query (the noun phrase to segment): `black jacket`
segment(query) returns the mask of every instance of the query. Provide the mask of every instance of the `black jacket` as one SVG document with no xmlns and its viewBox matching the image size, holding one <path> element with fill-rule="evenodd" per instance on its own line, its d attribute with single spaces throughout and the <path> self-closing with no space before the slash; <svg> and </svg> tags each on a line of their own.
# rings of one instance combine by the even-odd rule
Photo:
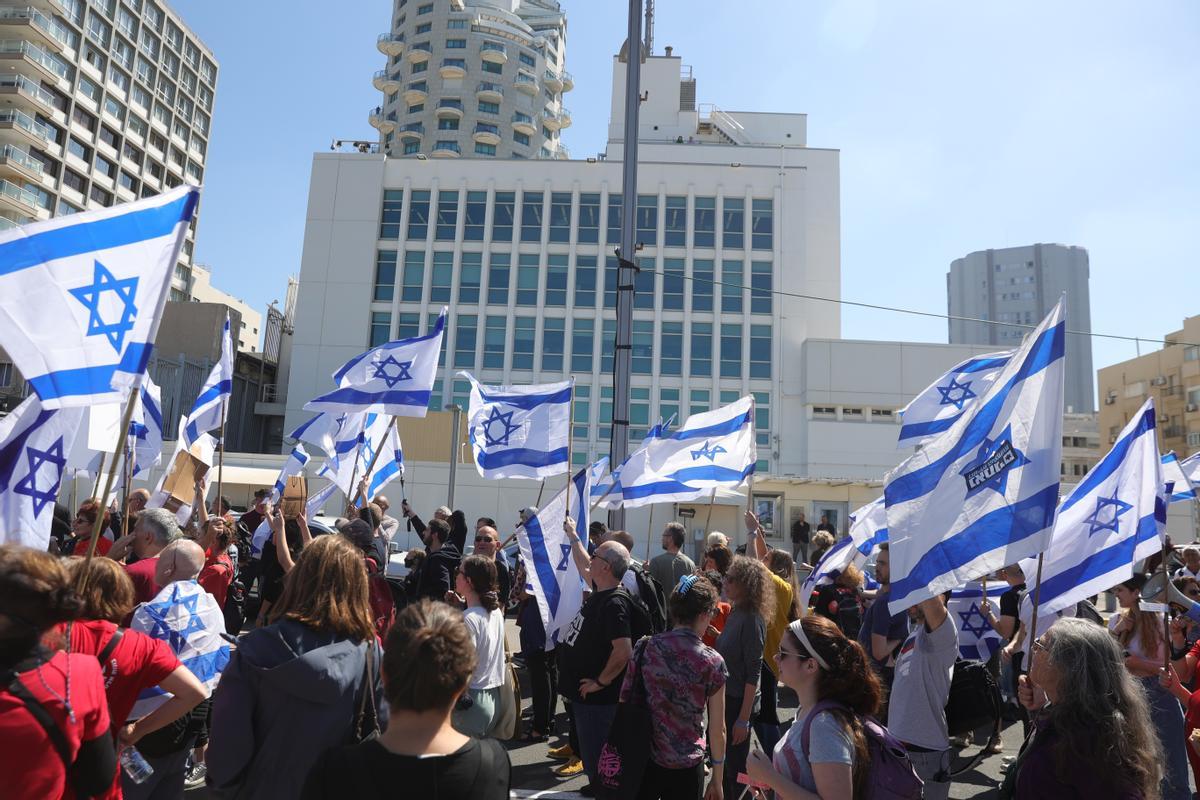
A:
<svg viewBox="0 0 1200 800">
<path fill-rule="evenodd" d="M 462 558 L 461 551 L 451 542 L 446 542 L 438 551 L 429 553 L 421 567 L 417 587 L 417 599 L 426 598 L 444 601 L 446 592 L 454 590 L 456 573 Z"/>
</svg>

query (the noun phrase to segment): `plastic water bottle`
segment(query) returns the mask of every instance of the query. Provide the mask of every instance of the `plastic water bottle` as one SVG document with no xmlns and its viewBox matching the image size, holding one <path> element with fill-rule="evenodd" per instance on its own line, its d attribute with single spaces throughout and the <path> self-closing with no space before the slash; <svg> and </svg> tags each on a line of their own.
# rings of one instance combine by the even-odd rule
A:
<svg viewBox="0 0 1200 800">
<path fill-rule="evenodd" d="M 130 746 L 121 751 L 119 759 L 126 774 L 135 784 L 140 784 L 146 781 L 153 774 L 154 769 L 135 747 Z"/>
</svg>

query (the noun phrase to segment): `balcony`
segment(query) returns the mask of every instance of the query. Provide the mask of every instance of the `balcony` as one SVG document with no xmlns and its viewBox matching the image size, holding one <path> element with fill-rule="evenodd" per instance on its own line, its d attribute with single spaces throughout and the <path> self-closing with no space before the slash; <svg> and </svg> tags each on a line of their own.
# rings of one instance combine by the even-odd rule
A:
<svg viewBox="0 0 1200 800">
<path fill-rule="evenodd" d="M 11 178 L 15 180 L 26 180 L 39 183 L 43 175 L 43 166 L 41 162 L 31 157 L 27 151 L 10 144 L 0 146 L 0 176 Z"/>
<path fill-rule="evenodd" d="M 461 154 L 461 149 L 459 143 L 452 141 L 439 141 L 434 146 L 430 154 L 436 158 L 458 158 Z"/>
<path fill-rule="evenodd" d="M 0 232 L 6 231 L 21 225 L 27 224 L 36 220 L 29 217 L 21 217 L 13 218 L 5 214 L 0 214 Z"/>
<path fill-rule="evenodd" d="M 40 209 L 35 194 L 7 180 L 0 180 L 0 208 L 30 215 L 37 217 Z"/>
<path fill-rule="evenodd" d="M 397 130 L 397 134 L 401 139 L 405 139 L 419 141 L 424 137 L 425 129 L 423 123 L 415 122 L 399 126 Z"/>
<path fill-rule="evenodd" d="M 445 58 L 441 63 L 439 71 L 442 78 L 460 78 L 465 77 L 467 69 L 465 59 L 457 58 Z"/>
<path fill-rule="evenodd" d="M 37 83 L 22 75 L 13 73 L 0 76 L 0 99 L 6 104 L 31 113 L 41 112 L 49 115 L 55 113 L 54 96 Z"/>
<path fill-rule="evenodd" d="M 562 115 L 559 111 L 546 108 L 542 114 L 542 123 L 544 127 L 550 130 L 555 131 L 559 130 L 564 127 Z"/>
<path fill-rule="evenodd" d="M 446 118 L 461 119 L 464 114 L 464 107 L 461 100 L 453 98 L 442 98 L 439 102 L 436 111 L 436 115 L 439 119 Z"/>
<path fill-rule="evenodd" d="M 60 52 L 69 45 L 69 37 L 64 26 L 52 17 L 35 8 L 31 7 L 16 7 L 0 8 L 0 35 L 6 35 L 10 33 L 16 38 L 28 38 L 56 52 Z"/>
<path fill-rule="evenodd" d="M 402 86 L 402 81 L 397 77 L 389 75 L 386 70 L 380 70 L 373 74 L 373 86 L 378 90 L 390 94 L 400 90 Z"/>
<path fill-rule="evenodd" d="M 516 76 L 514 82 L 515 88 L 532 96 L 536 96 L 539 91 L 538 83 L 536 77 L 522 70 Z"/>
<path fill-rule="evenodd" d="M 390 119 L 384 115 L 381 108 L 377 107 L 369 114 L 369 124 L 384 134 L 394 131 L 397 123 L 394 119 Z"/>
<path fill-rule="evenodd" d="M 504 90 L 503 86 L 490 82 L 480 82 L 477 87 L 476 96 L 478 100 L 497 103 L 503 101 Z"/>
<path fill-rule="evenodd" d="M 421 42 L 412 45 L 408 50 L 406 57 L 412 63 L 418 63 L 428 61 L 431 57 L 432 47 L 429 42 Z"/>
<path fill-rule="evenodd" d="M 538 131 L 536 120 L 530 115 L 519 111 L 514 113 L 512 120 L 512 126 L 515 131 L 529 135 L 536 135 Z"/>
<path fill-rule="evenodd" d="M 562 69 L 561 74 L 562 92 L 571 91 L 575 86 L 572 73 Z"/>
<path fill-rule="evenodd" d="M 409 105 L 421 103 L 428 97 L 427 83 L 424 80 L 411 82 L 404 88 L 403 98 Z"/>
<path fill-rule="evenodd" d="M 388 56 L 396 56 L 401 55 L 405 47 L 404 36 L 400 34 L 383 33 L 377 39 L 377 49 L 382 53 Z"/>
<path fill-rule="evenodd" d="M 496 42 L 484 42 L 480 48 L 480 55 L 481 59 L 492 63 L 503 64 L 507 63 L 508 59 L 506 49 L 504 45 Z"/>
<path fill-rule="evenodd" d="M 21 40 L 0 40 L 0 64 L 10 69 L 28 69 L 30 77 L 45 77 L 53 82 L 67 81 L 70 73 L 68 66 L 58 58 L 32 42 Z"/>
<path fill-rule="evenodd" d="M 473 139 L 477 142 L 492 145 L 497 145 L 501 142 L 501 138 L 499 126 L 488 123 L 477 123 L 473 132 Z"/>
<path fill-rule="evenodd" d="M 0 110 L 0 133 L 11 131 L 24 142 L 41 147 L 45 146 L 52 141 L 49 129 L 37 122 L 31 117 L 23 112 L 13 109 Z"/>
<path fill-rule="evenodd" d="M 543 76 L 543 79 L 547 87 L 552 91 L 557 93 L 563 91 L 563 83 L 561 77 L 561 73 L 554 71 L 550 69 L 546 69 Z"/>
</svg>

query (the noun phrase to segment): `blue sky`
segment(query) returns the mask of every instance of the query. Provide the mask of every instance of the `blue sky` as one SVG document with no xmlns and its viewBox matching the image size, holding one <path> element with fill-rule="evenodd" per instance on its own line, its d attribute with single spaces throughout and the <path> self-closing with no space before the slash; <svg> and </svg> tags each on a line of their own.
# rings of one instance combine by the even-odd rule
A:
<svg viewBox="0 0 1200 800">
<path fill-rule="evenodd" d="M 1095 0 L 982 4 L 957 0 L 774 0 L 658 0 L 655 51 L 669 44 L 696 71 L 699 101 L 734 110 L 807 112 L 810 145 L 842 150 L 842 298 L 945 312 L 945 273 L 951 260 L 973 250 L 1041 242 L 1077 244 L 1090 250 L 1093 331 L 1155 338 L 1179 328 L 1185 315 L 1200 313 L 1200 271 L 1195 254 L 1200 224 L 1200 101 L 1200 4 L 1187 0 L 1133 4 Z M 246 3 L 176 0 L 172 4 L 215 52 L 221 67 L 196 256 L 213 268 L 215 284 L 259 307 L 284 295 L 287 275 L 299 272 L 311 155 L 337 138 L 376 138 L 366 114 L 380 99 L 369 78 L 385 62 L 373 42 L 389 26 L 388 0 L 349 0 L 336 6 L 259 0 Z M 613 54 L 624 38 L 626 4 L 618 0 L 563 0 L 568 19 L 567 65 L 577 84 L 566 100 L 575 120 L 563 139 L 578 158 L 604 149 Z M 845 308 L 843 337 L 946 341 L 945 321 Z M 1094 339 L 1096 368 L 1135 356 L 1134 343 Z"/>
</svg>

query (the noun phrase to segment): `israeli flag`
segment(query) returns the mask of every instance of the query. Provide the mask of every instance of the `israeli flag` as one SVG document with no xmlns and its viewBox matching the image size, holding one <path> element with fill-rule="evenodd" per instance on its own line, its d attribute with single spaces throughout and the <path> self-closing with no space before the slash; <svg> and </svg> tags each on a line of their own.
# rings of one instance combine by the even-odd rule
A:
<svg viewBox="0 0 1200 800">
<path fill-rule="evenodd" d="M 233 352 L 229 318 L 228 313 L 223 327 L 221 356 L 218 362 L 212 369 L 194 403 L 185 425 L 180 431 L 188 448 L 197 441 L 200 435 L 223 426 L 227 420 L 229 400 L 232 390 L 233 366 Z"/>
<path fill-rule="evenodd" d="M 808 612 L 812 594 L 822 585 L 832 584 L 851 563 L 861 569 L 876 549 L 888 539 L 887 521 L 883 498 L 881 497 L 871 503 L 855 511 L 851 518 L 850 534 L 829 549 L 802 584 L 800 590 L 800 607 L 803 614 Z"/>
<path fill-rule="evenodd" d="M 999 635 L 988 622 L 981 609 L 984 595 L 982 581 L 973 581 L 960 588 L 952 590 L 947 609 L 958 629 L 959 639 L 959 654 L 962 659 L 986 662 L 1004 643 Z M 986 585 L 989 602 L 994 604 L 999 596 L 1011 587 L 1004 581 L 988 581 Z"/>
<path fill-rule="evenodd" d="M 319 515 L 328 499 L 334 495 L 338 489 L 336 483 L 328 483 L 314 494 L 310 496 L 306 508 L 306 515 L 310 520 Z"/>
<path fill-rule="evenodd" d="M 344 412 L 336 414 L 323 412 L 315 416 L 298 427 L 290 434 L 290 438 L 314 445 L 330 456 L 335 455 L 338 442 L 344 440 L 350 432 L 362 430 L 366 413 L 350 413 Z"/>
<path fill-rule="evenodd" d="M 1200 485 L 1200 452 L 1197 453 L 1181 461 L 1180 466 L 1186 477 L 1193 487 Z"/>
<path fill-rule="evenodd" d="M 673 414 L 665 423 L 660 416 L 658 422 L 650 428 L 639 447 L 609 474 L 600 476 L 594 470 L 592 480 L 592 490 L 593 502 L 604 508 L 611 509 L 620 508 L 623 504 L 623 491 L 619 481 L 622 469 L 634 455 L 648 447 L 655 440 L 661 438 L 675 420 L 675 415 Z M 698 490 L 696 497 L 706 494 L 709 490 Z M 608 456 L 601 460 L 606 467 L 608 463 Z"/>
<path fill-rule="evenodd" d="M 551 650 L 562 638 L 582 607 L 584 585 L 571 553 L 573 542 L 579 541 L 579 531 L 585 536 L 588 528 L 589 468 L 584 468 L 573 476 L 567 488 L 563 489 L 522 526 L 517 529 L 518 546 L 526 567 L 527 583 L 526 590 L 536 598 L 546 634 L 546 650 Z M 566 516 L 571 516 L 575 521 L 577 535 L 569 537 L 562 527 Z"/>
<path fill-rule="evenodd" d="M 186 185 L 156 197 L 16 227 L 0 235 L 0 346 L 32 386 L 45 410 L 124 401 L 129 387 L 136 385 L 146 369 L 170 287 L 171 276 L 199 195 L 198 188 Z"/>
<path fill-rule="evenodd" d="M 569 470 L 570 413 L 573 381 L 525 386 L 491 386 L 479 383 L 468 371 L 457 373 L 471 382 L 472 387 L 467 415 L 468 435 L 479 474 L 486 478 L 521 478 L 538 479 L 564 473 Z"/>
<path fill-rule="evenodd" d="M 679 429 L 656 438 L 633 454 L 621 467 L 618 475 L 621 503 L 626 509 L 655 503 L 680 502 L 708 496 L 711 490 L 718 487 L 738 488 L 755 470 L 757 456 L 753 426 L 752 397 L 747 396 L 719 409 L 690 416 Z"/>
<path fill-rule="evenodd" d="M 1164 483 L 1170 490 L 1167 494 L 1169 504 L 1192 500 L 1197 497 L 1197 492 L 1174 452 L 1161 456 L 1162 472 L 1162 478 Z"/>
<path fill-rule="evenodd" d="M 1011 358 L 988 391 L 943 434 L 887 474 L 884 489 L 891 557 L 890 611 L 895 613 L 1045 549 L 1058 503 L 1062 426 L 1065 329 L 1061 300 Z"/>
<path fill-rule="evenodd" d="M 45 409 L 36 396 L 31 395 L 0 421 L 0 544 L 19 544 L 45 551 L 49 543 L 55 503 L 77 432 L 81 427 L 86 408 Z"/>
<path fill-rule="evenodd" d="M 311 458 L 302 445 L 296 445 L 291 452 L 283 465 L 271 491 L 269 502 L 278 503 L 281 498 L 289 477 L 303 475 L 305 467 Z"/>
<path fill-rule="evenodd" d="M 348 361 L 332 377 L 338 388 L 305 403 L 304 410 L 328 412 L 338 416 L 344 412 L 373 412 L 390 416 L 426 417 L 442 344 L 447 310 L 444 306 L 433 330 L 424 336 L 390 342 L 372 349 Z"/>
<path fill-rule="evenodd" d="M 359 481 L 367 477 L 365 473 L 378 447 L 386 447 L 385 434 L 390 426 L 390 417 L 383 414 L 370 413 L 365 415 L 362 429 L 344 431 L 343 438 L 334 443 L 334 452 L 322 468 L 318 471 L 318 475 L 333 480 L 349 498 L 355 495 Z M 376 470 L 388 461 L 386 451 L 377 459 Z"/>
<path fill-rule="evenodd" d="M 402 446 L 397 426 L 393 425 L 388 431 L 383 450 L 376 461 L 375 465 L 367 479 L 366 502 L 370 502 L 381 493 L 384 487 L 394 479 L 403 475 L 404 471 L 404 464 Z M 360 498 L 355 504 L 359 507 L 363 506 Z"/>
<path fill-rule="evenodd" d="M 160 388 L 147 374 L 143 381 L 138 403 L 135 407 L 131 420 L 129 435 L 132 440 L 132 476 L 138 477 L 161 463 L 163 440 L 163 420 Z"/>
<path fill-rule="evenodd" d="M 1165 522 L 1162 471 L 1156 445 L 1156 425 L 1153 399 L 1148 399 L 1122 432 L 1109 452 L 1098 462 L 1060 505 L 1050 541 L 1043 554 L 1041 589 L 1037 592 L 1037 559 L 1029 558 L 1020 563 L 1028 579 L 1026 597 L 1039 596 L 1039 616 L 1064 610 L 1131 577 L 1135 563 L 1161 550 L 1160 530 Z"/>
<path fill-rule="evenodd" d="M 164 587 L 150 602 L 141 604 L 135 609 L 130 628 L 167 643 L 180 661 L 205 687 L 210 696 L 230 658 L 230 646 L 221 635 L 225 632 L 224 614 L 214 598 L 194 580 L 173 582 Z M 155 685 L 141 691 L 130 715 L 129 720 L 141 719 L 166 702 L 172 695 Z"/>
<path fill-rule="evenodd" d="M 900 411 L 902 424 L 899 435 L 898 448 L 913 447 L 927 442 L 947 431 L 978 399 L 984 395 L 1013 355 L 1013 351 L 1004 351 L 970 358 L 957 365 L 921 392 Z"/>
</svg>

